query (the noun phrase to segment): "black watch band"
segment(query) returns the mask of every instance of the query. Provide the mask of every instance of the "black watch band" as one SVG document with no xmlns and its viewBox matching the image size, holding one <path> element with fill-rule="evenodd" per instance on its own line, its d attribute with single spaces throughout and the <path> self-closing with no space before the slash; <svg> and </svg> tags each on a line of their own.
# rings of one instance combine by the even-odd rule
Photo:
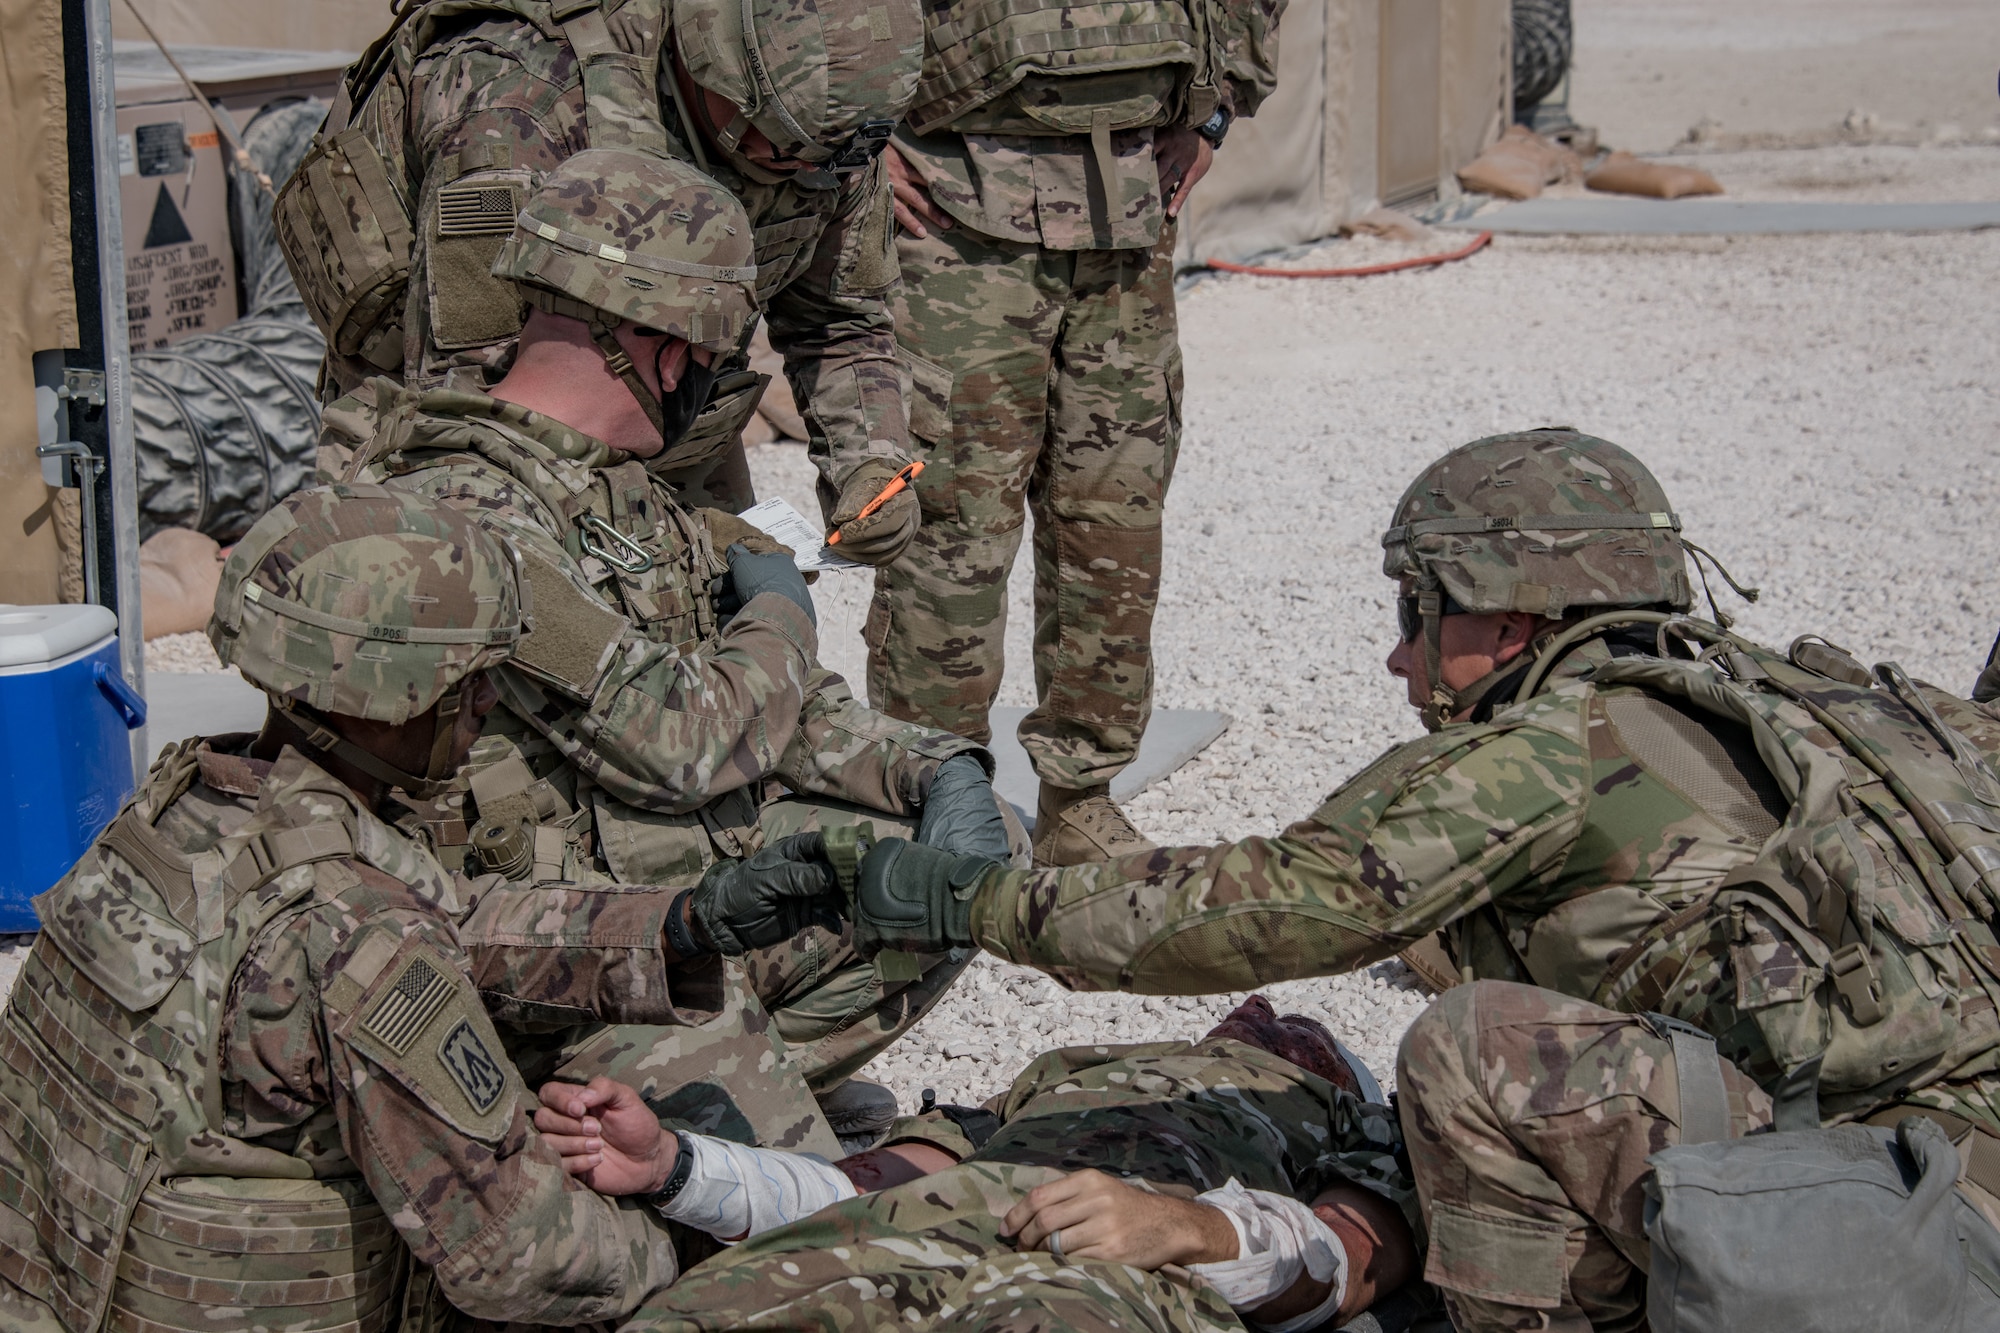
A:
<svg viewBox="0 0 2000 1333">
<path fill-rule="evenodd" d="M 1196 128 L 1196 132 L 1209 142 L 1212 148 L 1220 148 L 1223 142 L 1233 118 L 1227 108 L 1217 107 L 1208 119 Z"/>
<path fill-rule="evenodd" d="M 648 1202 L 657 1209 L 662 1209 L 673 1201 L 684 1188 L 691 1176 L 693 1161 L 692 1145 L 684 1131 L 676 1129 L 671 1131 L 677 1141 L 678 1149 L 676 1161 L 661 1189 L 649 1197 Z"/>
<path fill-rule="evenodd" d="M 682 962 L 695 961 L 715 952 L 714 948 L 702 946 L 693 935 L 687 910 L 693 890 L 688 888 L 677 895 L 670 905 L 665 924 L 666 942 Z"/>
</svg>

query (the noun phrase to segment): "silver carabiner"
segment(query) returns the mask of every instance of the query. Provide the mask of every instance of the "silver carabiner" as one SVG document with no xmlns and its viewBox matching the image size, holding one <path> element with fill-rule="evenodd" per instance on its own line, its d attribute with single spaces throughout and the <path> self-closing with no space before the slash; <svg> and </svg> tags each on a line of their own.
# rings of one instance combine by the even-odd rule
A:
<svg viewBox="0 0 2000 1333">
<path fill-rule="evenodd" d="M 656 563 L 650 553 L 594 513 L 586 513 L 579 516 L 577 521 L 581 529 L 580 544 L 584 552 L 625 573 L 637 575 L 651 570 Z M 593 541 L 593 530 L 600 531 L 618 546 L 630 553 L 632 558 L 621 557 Z"/>
</svg>

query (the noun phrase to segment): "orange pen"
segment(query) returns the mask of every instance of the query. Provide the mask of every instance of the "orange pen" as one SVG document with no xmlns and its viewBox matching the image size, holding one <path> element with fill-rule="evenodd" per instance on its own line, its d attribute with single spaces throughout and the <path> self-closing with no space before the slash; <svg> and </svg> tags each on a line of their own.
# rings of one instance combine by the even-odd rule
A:
<svg viewBox="0 0 2000 1333">
<path fill-rule="evenodd" d="M 878 494 L 861 509 L 849 523 L 872 515 L 897 494 L 913 485 L 915 478 L 921 474 L 925 467 L 923 461 L 913 461 L 898 471 Z M 828 536 L 827 545 L 837 545 L 841 538 L 837 528 Z"/>
</svg>

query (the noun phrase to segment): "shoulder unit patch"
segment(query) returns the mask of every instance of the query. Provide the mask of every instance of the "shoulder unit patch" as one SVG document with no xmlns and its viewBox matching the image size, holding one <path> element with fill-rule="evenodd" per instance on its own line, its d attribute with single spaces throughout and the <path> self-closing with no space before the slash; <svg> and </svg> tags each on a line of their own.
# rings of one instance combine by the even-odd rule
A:
<svg viewBox="0 0 2000 1333">
<path fill-rule="evenodd" d="M 438 1058 L 463 1092 L 476 1112 L 485 1114 L 506 1088 L 506 1076 L 500 1064 L 489 1051 L 473 1025 L 462 1018 L 446 1035 L 438 1049 Z"/>
</svg>

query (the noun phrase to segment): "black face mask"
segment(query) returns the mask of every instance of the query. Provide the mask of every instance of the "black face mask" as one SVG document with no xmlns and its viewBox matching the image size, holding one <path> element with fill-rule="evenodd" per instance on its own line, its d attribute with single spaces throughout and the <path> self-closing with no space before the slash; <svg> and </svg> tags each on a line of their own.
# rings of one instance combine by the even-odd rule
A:
<svg viewBox="0 0 2000 1333">
<path fill-rule="evenodd" d="M 671 448 L 685 436 L 708 401 L 717 373 L 715 365 L 703 365 L 690 355 L 675 388 L 664 396 L 661 404 L 662 416 L 663 451 Z"/>
</svg>

